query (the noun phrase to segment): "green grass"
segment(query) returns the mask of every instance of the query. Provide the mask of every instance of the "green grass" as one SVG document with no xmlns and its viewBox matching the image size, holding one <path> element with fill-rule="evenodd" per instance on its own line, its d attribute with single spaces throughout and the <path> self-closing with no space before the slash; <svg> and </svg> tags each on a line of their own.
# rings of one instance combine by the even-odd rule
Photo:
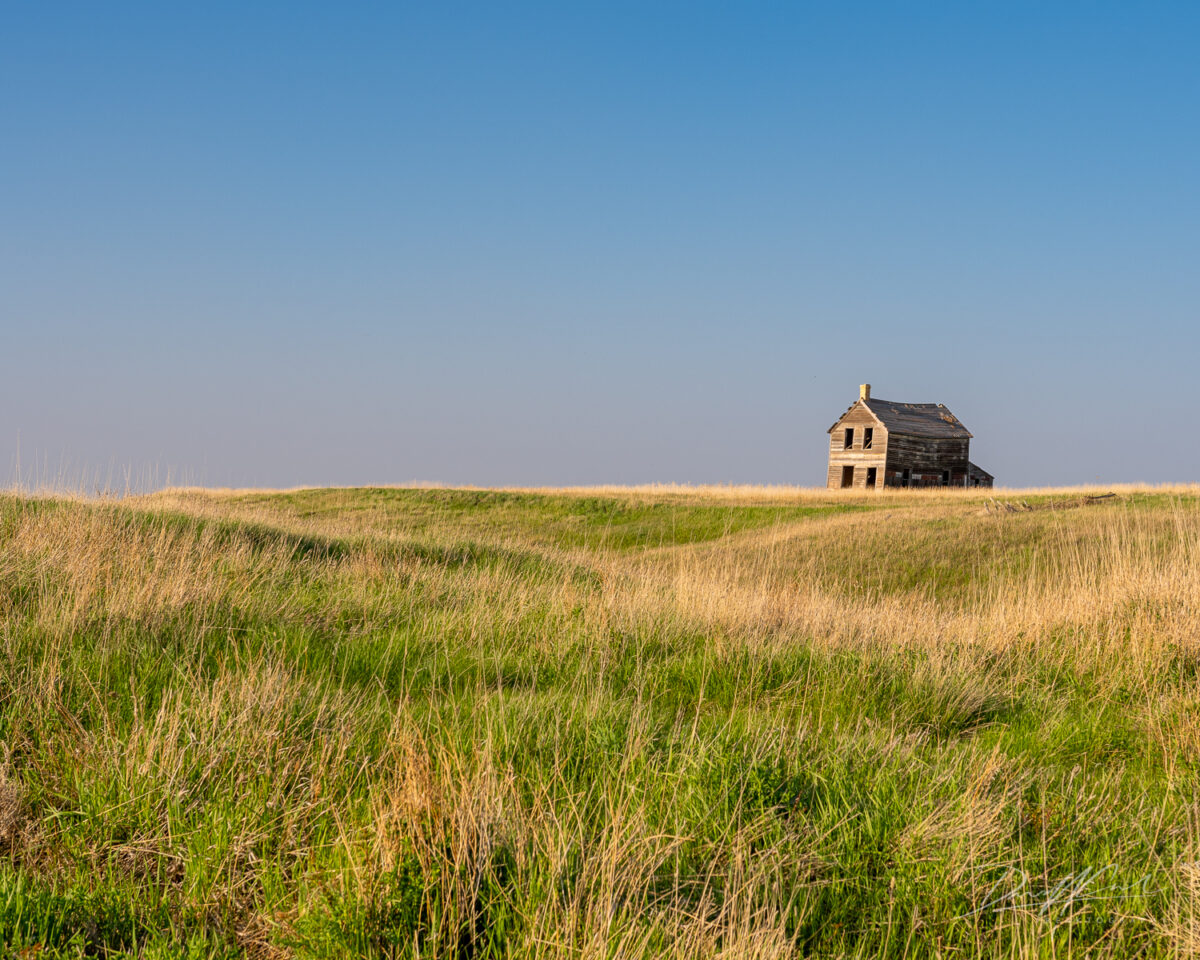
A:
<svg viewBox="0 0 1200 960">
<path fill-rule="evenodd" d="M 1142 497 L 1069 511 L 984 516 L 978 499 L 923 497 L 782 502 L 382 489 L 96 503 L 0 498 L 0 954 L 31 957 L 1022 956 L 1177 956 L 1189 946 L 1200 746 L 1195 553 L 1200 511 L 1188 497 Z M 732 605 L 701 611 L 687 589 Z"/>
<path fill-rule="evenodd" d="M 699 503 L 692 499 L 638 500 L 609 497 L 461 490 L 366 488 L 355 490 L 348 501 L 344 490 L 319 489 L 239 498 L 241 503 L 267 506 L 303 520 L 329 519 L 363 523 L 378 531 L 397 531 L 416 537 L 452 524 L 464 534 L 497 537 L 518 536 L 536 543 L 567 547 L 626 550 L 705 542 L 743 531 L 817 516 L 874 509 L 866 503 L 779 504 L 753 505 Z"/>
</svg>

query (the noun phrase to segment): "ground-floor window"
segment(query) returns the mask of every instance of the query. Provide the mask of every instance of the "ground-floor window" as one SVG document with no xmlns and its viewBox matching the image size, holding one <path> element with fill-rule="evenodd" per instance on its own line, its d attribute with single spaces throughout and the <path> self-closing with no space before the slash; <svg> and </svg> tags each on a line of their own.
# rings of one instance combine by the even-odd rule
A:
<svg viewBox="0 0 1200 960">
<path fill-rule="evenodd" d="M 842 468 L 841 483 L 841 487 L 846 488 L 853 486 L 854 478 L 854 466 L 845 466 Z"/>
</svg>

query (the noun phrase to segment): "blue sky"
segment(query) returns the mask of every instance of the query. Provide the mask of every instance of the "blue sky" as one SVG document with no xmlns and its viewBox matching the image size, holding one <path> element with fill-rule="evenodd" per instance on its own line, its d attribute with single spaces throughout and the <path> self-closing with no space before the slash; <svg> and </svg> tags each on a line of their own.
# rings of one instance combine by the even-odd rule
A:
<svg viewBox="0 0 1200 960">
<path fill-rule="evenodd" d="M 879 397 L 947 403 L 974 432 L 973 458 L 1007 484 L 1198 480 L 1200 445 L 1186 439 L 1200 347 L 1199 8 L 1148 3 L 814 4 L 16 4 L 0 12 L 0 453 L 49 474 L 169 476 L 216 485 L 387 483 L 823 482 L 827 429 L 868 380 Z"/>
</svg>

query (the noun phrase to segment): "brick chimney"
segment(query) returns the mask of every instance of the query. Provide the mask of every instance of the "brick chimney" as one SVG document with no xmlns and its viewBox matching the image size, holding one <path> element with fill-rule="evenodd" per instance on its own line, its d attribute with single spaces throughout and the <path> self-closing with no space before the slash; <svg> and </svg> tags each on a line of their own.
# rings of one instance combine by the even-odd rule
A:
<svg viewBox="0 0 1200 960">
<path fill-rule="evenodd" d="M 870 383 L 860 384 L 860 400 L 865 401 L 870 400 L 870 393 L 871 387 Z"/>
</svg>

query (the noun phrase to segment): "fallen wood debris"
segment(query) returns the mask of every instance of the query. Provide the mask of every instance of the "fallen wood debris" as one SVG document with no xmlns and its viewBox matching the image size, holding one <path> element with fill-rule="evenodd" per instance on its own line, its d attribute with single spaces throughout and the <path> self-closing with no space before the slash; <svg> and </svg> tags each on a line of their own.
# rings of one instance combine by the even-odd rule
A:
<svg viewBox="0 0 1200 960">
<path fill-rule="evenodd" d="M 1026 499 L 1018 502 L 1003 501 L 993 497 L 987 499 L 984 503 L 982 514 L 1000 514 L 1032 511 L 1037 510 L 1052 510 L 1071 509 L 1094 504 L 1111 499 L 1117 499 L 1117 494 L 1112 492 L 1101 494 L 1092 494 L 1064 500 L 1051 500 L 1031 505 Z"/>
</svg>

